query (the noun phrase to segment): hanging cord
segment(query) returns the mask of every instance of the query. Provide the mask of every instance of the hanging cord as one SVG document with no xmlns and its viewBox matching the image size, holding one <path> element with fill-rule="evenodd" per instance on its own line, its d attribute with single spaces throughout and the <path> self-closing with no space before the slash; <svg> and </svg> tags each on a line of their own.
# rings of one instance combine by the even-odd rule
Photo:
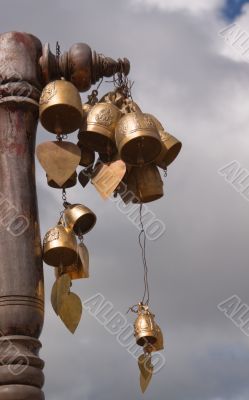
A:
<svg viewBox="0 0 249 400">
<path fill-rule="evenodd" d="M 139 214 L 141 230 L 138 237 L 139 245 L 141 249 L 142 253 L 142 258 L 144 270 L 144 292 L 143 297 L 141 303 L 142 304 L 148 305 L 149 304 L 150 296 L 149 290 L 148 275 L 148 269 L 146 255 L 146 239 L 147 239 L 142 219 L 142 208 L 143 204 L 141 203 L 139 207 Z"/>
<path fill-rule="evenodd" d="M 57 72 L 58 76 L 60 75 L 59 60 L 60 62 L 61 51 L 59 42 L 57 40 L 56 45 L 56 54 L 57 68 Z"/>
</svg>

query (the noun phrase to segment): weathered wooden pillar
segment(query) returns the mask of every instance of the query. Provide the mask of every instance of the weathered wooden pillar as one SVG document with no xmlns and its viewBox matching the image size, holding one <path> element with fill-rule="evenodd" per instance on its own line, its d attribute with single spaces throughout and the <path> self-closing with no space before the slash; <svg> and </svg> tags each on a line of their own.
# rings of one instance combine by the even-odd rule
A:
<svg viewBox="0 0 249 400">
<path fill-rule="evenodd" d="M 44 311 L 43 276 L 35 181 L 34 156 L 36 133 L 38 118 L 38 105 L 41 88 L 39 66 L 39 58 L 42 52 L 41 42 L 30 34 L 12 32 L 0 35 L 0 400 L 40 400 L 45 398 L 41 389 L 44 381 L 43 370 L 44 363 L 39 357 L 39 350 L 41 345 L 38 339 L 43 325 Z"/>
</svg>

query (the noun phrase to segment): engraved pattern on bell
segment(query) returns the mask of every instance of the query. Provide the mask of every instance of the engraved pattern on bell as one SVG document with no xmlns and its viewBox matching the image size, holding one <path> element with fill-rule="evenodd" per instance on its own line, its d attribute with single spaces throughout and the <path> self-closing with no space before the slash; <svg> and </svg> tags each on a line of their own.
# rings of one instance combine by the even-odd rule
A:
<svg viewBox="0 0 249 400">
<path fill-rule="evenodd" d="M 55 96 L 57 92 L 55 82 L 52 82 L 48 84 L 43 91 L 40 98 L 40 105 L 46 104 Z"/>
<path fill-rule="evenodd" d="M 140 305 L 139 308 L 138 312 L 138 316 L 134 324 L 134 330 L 137 344 L 140 346 L 143 346 L 148 343 L 153 344 L 156 342 L 157 338 L 157 328 L 156 324 L 154 320 L 154 314 L 153 314 L 149 311 L 147 306 L 144 306 Z"/>
<path fill-rule="evenodd" d="M 100 123 L 106 126 L 110 126 L 112 123 L 114 116 L 111 110 L 109 109 L 105 109 L 107 110 L 102 110 L 97 114 L 95 116 L 95 120 Z"/>
<path fill-rule="evenodd" d="M 56 228 L 55 228 L 51 230 L 46 233 L 44 239 L 44 244 L 48 244 L 46 243 L 56 240 L 58 240 L 60 236 L 60 233 L 58 229 Z"/>
</svg>

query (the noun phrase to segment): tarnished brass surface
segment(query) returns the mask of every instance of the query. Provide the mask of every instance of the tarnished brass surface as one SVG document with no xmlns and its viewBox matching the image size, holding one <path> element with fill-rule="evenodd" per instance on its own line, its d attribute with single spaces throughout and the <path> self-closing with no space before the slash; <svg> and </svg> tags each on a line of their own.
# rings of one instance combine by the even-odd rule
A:
<svg viewBox="0 0 249 400">
<path fill-rule="evenodd" d="M 96 222 L 96 215 L 87 207 L 83 205 L 79 204 L 71 204 L 69 205 L 68 205 L 64 212 L 64 217 L 67 228 L 74 231 L 77 235 L 83 235 L 90 231 L 94 226 Z"/>
<path fill-rule="evenodd" d="M 59 134 L 64 134 L 73 132 L 80 128 L 82 121 L 83 113 L 81 99 L 78 91 L 72 83 L 64 80 L 58 80 L 51 82 L 44 88 L 40 98 L 40 119 L 41 123 L 45 129 L 52 133 Z"/>
<path fill-rule="evenodd" d="M 153 162 L 159 154 L 162 146 L 159 134 L 154 122 L 151 117 L 141 112 L 132 112 L 123 116 L 119 121 L 116 127 L 116 132 L 115 134 L 117 147 L 122 160 L 131 165 L 137 166 Z"/>
</svg>

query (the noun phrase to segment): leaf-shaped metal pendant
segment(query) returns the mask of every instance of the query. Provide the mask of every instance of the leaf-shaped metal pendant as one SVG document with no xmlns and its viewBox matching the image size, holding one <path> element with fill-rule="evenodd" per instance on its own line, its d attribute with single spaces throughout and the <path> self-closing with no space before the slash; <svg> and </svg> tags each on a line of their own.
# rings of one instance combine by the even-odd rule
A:
<svg viewBox="0 0 249 400">
<path fill-rule="evenodd" d="M 51 297 L 51 303 L 54 310 L 57 315 L 58 315 L 63 301 L 63 297 L 69 293 L 71 284 L 71 280 L 68 274 L 64 274 L 57 278 L 52 288 Z"/>
<path fill-rule="evenodd" d="M 82 313 L 82 304 L 81 300 L 77 295 L 73 293 L 69 293 L 69 294 L 63 297 L 63 300 L 59 311 L 59 315 L 61 319 L 65 325 L 69 330 L 72 333 L 74 333 L 81 319 Z"/>
<path fill-rule="evenodd" d="M 146 390 L 151 380 L 153 373 L 153 366 L 151 362 L 151 355 L 149 354 L 147 355 L 143 354 L 139 356 L 138 360 L 138 364 L 140 371 L 140 385 L 142 393 L 144 393 Z"/>
<path fill-rule="evenodd" d="M 37 156 L 40 163 L 46 172 L 49 177 L 61 187 L 72 175 L 75 171 L 80 162 L 81 154 L 79 147 L 74 144 L 70 142 L 65 141 L 61 142 L 45 142 L 38 145 L 36 151 Z"/>
<path fill-rule="evenodd" d="M 126 164 L 122 160 L 118 160 L 113 162 L 109 165 L 103 164 L 97 173 L 92 179 L 92 183 L 103 199 L 106 199 L 111 196 L 114 191 L 120 183 L 124 176 L 126 172 Z"/>
</svg>

